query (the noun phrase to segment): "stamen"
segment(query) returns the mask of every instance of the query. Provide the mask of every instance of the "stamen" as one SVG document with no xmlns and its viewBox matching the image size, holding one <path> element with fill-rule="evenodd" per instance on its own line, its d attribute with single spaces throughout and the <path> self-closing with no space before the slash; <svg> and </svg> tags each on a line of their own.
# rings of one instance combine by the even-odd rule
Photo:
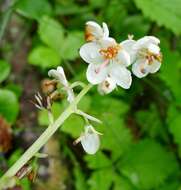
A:
<svg viewBox="0 0 181 190">
<path fill-rule="evenodd" d="M 103 49 L 102 49 L 99 51 L 101 55 L 103 55 L 105 59 L 112 59 L 117 56 L 118 53 L 121 47 L 118 43 L 117 45 L 108 47 L 109 48 Z"/>
<path fill-rule="evenodd" d="M 162 54 L 161 53 L 157 54 L 155 54 L 151 52 L 147 51 L 146 56 L 147 61 L 148 59 L 148 64 L 151 65 L 152 64 L 154 60 L 156 60 L 160 62 L 162 62 Z"/>
</svg>

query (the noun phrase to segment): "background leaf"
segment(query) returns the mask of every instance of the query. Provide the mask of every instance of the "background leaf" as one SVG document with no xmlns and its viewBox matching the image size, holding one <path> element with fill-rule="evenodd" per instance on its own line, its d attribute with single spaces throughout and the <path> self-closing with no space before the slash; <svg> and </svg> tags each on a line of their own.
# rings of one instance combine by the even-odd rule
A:
<svg viewBox="0 0 181 190">
<path fill-rule="evenodd" d="M 26 17 L 38 20 L 44 15 L 47 14 L 45 15 L 50 15 L 52 11 L 51 5 L 49 4 L 48 0 L 20 0 L 22 1 L 18 1 L 18 4 L 17 2 L 16 8 L 18 12 L 19 13 Z"/>
<path fill-rule="evenodd" d="M 55 67 L 59 65 L 61 61 L 60 58 L 60 57 L 57 52 L 50 48 L 43 46 L 39 46 L 35 48 L 30 52 L 28 59 L 29 63 L 33 65 L 38 66 L 44 69 L 49 68 Z"/>
<path fill-rule="evenodd" d="M 0 82 L 4 81 L 8 76 L 10 72 L 10 66 L 6 61 L 2 60 L 0 60 Z"/>
<path fill-rule="evenodd" d="M 153 0 L 149 1 L 141 0 L 134 0 L 138 8 L 142 10 L 144 15 L 148 17 L 153 21 L 155 21 L 158 25 L 163 26 L 164 26 L 169 29 L 173 32 L 177 34 L 181 34 L 181 25 L 180 18 L 181 20 L 181 15 L 180 8 L 181 10 L 181 5 L 179 0 L 171 0 L 173 1 L 167 0 Z"/>
<path fill-rule="evenodd" d="M 178 168 L 178 164 L 173 154 L 165 150 L 163 147 L 153 140 L 145 139 L 136 144 L 124 155 L 123 159 L 120 163 L 120 169 L 123 174 L 130 179 L 135 186 L 139 189 L 149 189 L 156 188 L 160 185 L 171 176 L 173 175 L 173 176 L 177 177 L 179 171 Z"/>
<path fill-rule="evenodd" d="M 54 49 L 59 53 L 62 51 L 62 47 L 64 43 L 63 38 L 64 33 L 63 28 L 60 23 L 53 19 L 49 17 L 45 16 L 39 21 L 39 25 L 38 32 L 41 39 L 45 44 Z"/>
<path fill-rule="evenodd" d="M 15 94 L 11 91 L 3 89 L 0 89 L 0 115 L 2 115 L 9 123 L 13 123 L 15 122 L 19 112 L 19 106 L 17 98 Z"/>
</svg>

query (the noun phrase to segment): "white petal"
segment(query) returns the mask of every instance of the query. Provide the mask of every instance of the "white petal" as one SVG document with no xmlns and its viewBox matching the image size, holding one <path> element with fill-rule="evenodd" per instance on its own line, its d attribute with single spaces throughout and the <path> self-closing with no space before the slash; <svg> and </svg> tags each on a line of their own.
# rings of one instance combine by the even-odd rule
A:
<svg viewBox="0 0 181 190">
<path fill-rule="evenodd" d="M 113 80 L 109 77 L 108 77 L 104 80 L 106 81 L 104 81 L 100 84 L 99 84 L 98 88 L 98 92 L 102 95 L 107 94 L 111 92 L 116 88 L 116 84 L 114 80 Z"/>
<path fill-rule="evenodd" d="M 108 36 L 109 38 L 109 30 L 107 24 L 103 22 L 102 26 L 103 24 L 103 37 L 107 38 Z"/>
<path fill-rule="evenodd" d="M 86 31 L 95 37 L 95 39 L 99 39 L 103 37 L 103 30 L 100 25 L 93 21 L 89 21 L 86 23 L 86 27 L 88 27 L 85 29 L 89 31 Z"/>
<path fill-rule="evenodd" d="M 126 66 L 126 67 L 130 65 L 131 64 L 130 57 L 131 56 L 127 53 L 128 52 L 123 49 L 120 49 L 116 57 L 115 58 L 116 63 L 120 64 L 122 66 Z"/>
<path fill-rule="evenodd" d="M 121 66 L 117 64 L 113 64 L 110 69 L 110 73 L 109 73 L 111 78 L 116 82 L 116 84 L 120 86 L 125 89 L 129 89 L 131 85 L 132 81 L 131 72 L 123 66 Z"/>
<path fill-rule="evenodd" d="M 98 84 L 104 81 L 107 76 L 107 72 L 108 70 L 107 66 L 103 67 L 102 68 L 100 64 L 89 64 L 88 69 L 87 67 L 86 77 L 87 75 L 87 80 L 92 84 Z"/>
<path fill-rule="evenodd" d="M 104 61 L 103 56 L 99 53 L 100 47 L 98 43 L 94 42 L 89 42 L 91 43 L 87 43 L 83 45 L 80 49 L 79 54 L 80 52 L 80 55 L 84 61 L 88 63 L 99 64 L 103 62 Z"/>
<path fill-rule="evenodd" d="M 158 71 L 160 69 L 161 65 L 161 63 L 159 61 L 155 60 L 153 62 L 149 67 L 149 71 L 150 73 L 154 73 Z"/>
<path fill-rule="evenodd" d="M 153 44 L 158 45 L 160 42 L 161 41 L 157 38 L 153 36 L 146 36 L 138 40 L 137 41 L 133 47 L 133 49 L 137 49 L 135 50 L 147 47 L 149 44 Z"/>
<path fill-rule="evenodd" d="M 131 65 L 135 60 L 136 54 L 135 56 L 136 53 L 133 49 L 133 45 L 135 45 L 136 41 L 134 40 L 126 40 L 120 43 L 120 44 L 123 48 L 125 50 L 129 53 L 130 57 Z"/>
<path fill-rule="evenodd" d="M 160 53 L 160 49 L 159 46 L 158 46 L 154 44 L 149 44 L 148 47 L 149 52 L 153 53 L 154 54 L 159 54 Z"/>
<path fill-rule="evenodd" d="M 132 49 L 133 45 L 137 42 L 134 40 L 125 40 L 119 44 L 125 49 L 125 50 L 129 52 L 133 50 Z"/>
<path fill-rule="evenodd" d="M 90 134 L 88 132 L 88 134 L 82 137 L 81 142 L 82 145 L 84 150 L 89 154 L 95 154 L 99 148 L 100 146 L 100 142 L 99 135 L 94 133 Z"/>
<path fill-rule="evenodd" d="M 148 61 L 145 59 L 139 59 L 133 64 L 132 69 L 133 74 L 139 78 L 145 77 L 149 72 Z"/>
<path fill-rule="evenodd" d="M 64 71 L 62 67 L 60 66 L 56 69 L 58 70 L 52 69 L 48 72 L 48 75 L 51 77 L 53 77 L 58 80 L 65 86 L 69 85 L 68 84 Z"/>
<path fill-rule="evenodd" d="M 105 48 L 105 49 L 111 46 L 117 45 L 116 44 L 116 42 L 114 38 L 109 37 L 107 38 L 102 38 L 99 42 L 101 46 L 101 48 Z"/>
</svg>

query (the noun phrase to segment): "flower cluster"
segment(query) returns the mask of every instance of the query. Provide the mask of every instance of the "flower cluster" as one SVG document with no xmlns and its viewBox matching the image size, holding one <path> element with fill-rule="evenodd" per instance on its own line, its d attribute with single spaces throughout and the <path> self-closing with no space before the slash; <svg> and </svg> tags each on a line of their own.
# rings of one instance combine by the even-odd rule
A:
<svg viewBox="0 0 181 190">
<path fill-rule="evenodd" d="M 94 85 L 98 85 L 98 90 L 100 94 L 107 94 L 111 92 L 118 86 L 119 86 L 125 89 L 129 89 L 131 85 L 132 81 L 132 73 L 139 78 L 144 77 L 150 73 L 154 73 L 158 71 L 161 65 L 162 58 L 159 46 L 160 40 L 153 36 L 146 36 L 138 40 L 134 40 L 128 35 L 128 39 L 118 44 L 115 39 L 109 36 L 109 31 L 107 26 L 104 22 L 101 26 L 96 23 L 92 21 L 86 22 L 86 31 L 85 36 L 87 43 L 83 45 L 80 49 L 80 55 L 85 62 L 89 63 L 86 74 L 87 79 L 90 83 Z M 75 106 L 74 113 L 79 115 L 83 117 L 86 123 L 84 127 L 84 131 L 76 141 L 75 139 L 75 144 L 80 142 L 84 150 L 89 154 L 95 154 L 100 146 L 100 141 L 99 137 L 100 133 L 96 131 L 90 123 L 92 121 L 100 123 L 100 120 L 80 110 Z M 60 88 L 66 92 L 67 96 L 67 101 L 71 104 L 75 99 L 73 88 L 80 84 L 85 85 L 80 82 L 76 82 L 72 84 L 68 82 L 63 69 L 60 65 L 57 69 L 51 69 L 48 73 L 49 76 L 55 78 L 52 80 L 60 86 L 50 95 L 48 100 L 55 95 L 60 92 Z M 37 102 L 36 106 L 39 108 L 44 108 L 43 106 L 42 99 L 40 95 L 35 96 Z M 50 112 L 50 118 L 52 124 L 53 122 L 53 117 Z M 132 67 L 131 72 L 129 69 L 130 65 Z M 50 102 L 51 101 L 47 101 L 49 106 Z"/>
<path fill-rule="evenodd" d="M 150 73 L 154 73 L 158 71 L 161 65 L 162 57 L 159 46 L 158 46 L 160 42 L 159 39 L 153 36 L 146 36 L 136 41 L 128 37 L 128 39 L 118 44 L 115 39 L 109 36 L 109 31 L 107 26 L 104 22 L 101 26 L 95 22 L 89 20 L 86 24 L 85 36 L 87 43 L 83 45 L 80 49 L 80 55 L 83 60 L 89 64 L 86 73 L 87 79 L 90 83 L 95 85 L 98 84 L 98 91 L 102 94 L 107 94 L 111 92 L 118 86 L 119 86 L 125 89 L 129 89 L 131 85 L 132 81 L 132 76 L 130 70 L 127 68 L 132 64 L 132 73 L 139 78 L 144 77 Z"/>
</svg>

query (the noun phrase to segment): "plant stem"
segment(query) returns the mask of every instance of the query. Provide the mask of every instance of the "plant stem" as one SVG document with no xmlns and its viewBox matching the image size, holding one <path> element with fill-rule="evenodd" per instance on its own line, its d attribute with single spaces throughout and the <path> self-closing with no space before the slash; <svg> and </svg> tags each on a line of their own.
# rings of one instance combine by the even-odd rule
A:
<svg viewBox="0 0 181 190">
<path fill-rule="evenodd" d="M 83 90 L 79 93 L 75 99 L 68 107 L 58 118 L 53 124 L 48 126 L 48 127 L 42 134 L 25 152 L 14 164 L 2 177 L 0 180 L 0 189 L 4 189 L 3 188 L 7 181 L 6 180 L 12 177 L 30 160 L 46 143 L 50 138 L 64 122 L 75 110 L 75 108 L 79 102 L 83 97 L 89 90 L 92 86 L 91 84 L 86 85 Z"/>
</svg>

